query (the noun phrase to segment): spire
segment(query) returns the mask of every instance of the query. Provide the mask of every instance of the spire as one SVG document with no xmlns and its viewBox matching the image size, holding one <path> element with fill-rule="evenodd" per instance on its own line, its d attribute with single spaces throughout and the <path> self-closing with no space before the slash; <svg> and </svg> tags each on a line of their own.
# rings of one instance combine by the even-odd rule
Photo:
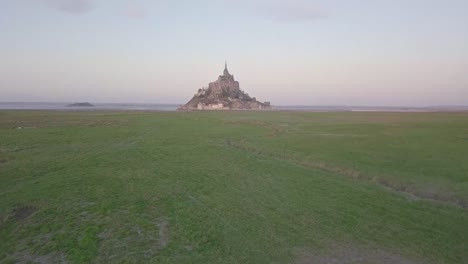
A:
<svg viewBox="0 0 468 264">
<path fill-rule="evenodd" d="M 229 72 L 227 68 L 227 59 L 225 62 L 225 66 L 224 73 L 223 71 L 224 76 L 230 76 Z"/>
</svg>

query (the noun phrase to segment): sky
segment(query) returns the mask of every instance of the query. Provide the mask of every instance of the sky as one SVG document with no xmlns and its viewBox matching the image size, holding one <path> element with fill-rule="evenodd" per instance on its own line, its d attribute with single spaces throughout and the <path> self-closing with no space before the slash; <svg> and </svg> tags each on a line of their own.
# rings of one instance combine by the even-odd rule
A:
<svg viewBox="0 0 468 264">
<path fill-rule="evenodd" d="M 200 87 L 205 87 L 222 73 L 226 59 L 230 71 L 240 83 L 241 89 L 263 101 L 270 101 L 275 105 L 328 105 L 403 106 L 468 105 L 468 1 L 460 0 L 209 0 L 0 0 L 0 102 L 19 101 L 77 102 L 186 103 Z"/>
</svg>

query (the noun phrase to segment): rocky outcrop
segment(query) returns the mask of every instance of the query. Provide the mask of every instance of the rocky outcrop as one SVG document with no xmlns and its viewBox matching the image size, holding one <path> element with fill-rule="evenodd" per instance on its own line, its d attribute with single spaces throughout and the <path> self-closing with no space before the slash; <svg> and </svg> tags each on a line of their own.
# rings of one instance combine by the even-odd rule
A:
<svg viewBox="0 0 468 264">
<path fill-rule="evenodd" d="M 239 82 L 234 80 L 234 76 L 230 74 L 226 64 L 223 74 L 215 82 L 209 83 L 208 87 L 199 89 L 198 91 L 189 102 L 184 105 L 179 107 L 178 110 L 265 110 L 272 109 L 269 102 L 258 102 L 255 97 L 251 97 L 246 93 L 240 89 Z"/>
<path fill-rule="evenodd" d="M 93 105 L 88 102 L 81 102 L 77 103 L 73 103 L 66 106 L 70 107 L 94 107 L 94 105 Z"/>
</svg>

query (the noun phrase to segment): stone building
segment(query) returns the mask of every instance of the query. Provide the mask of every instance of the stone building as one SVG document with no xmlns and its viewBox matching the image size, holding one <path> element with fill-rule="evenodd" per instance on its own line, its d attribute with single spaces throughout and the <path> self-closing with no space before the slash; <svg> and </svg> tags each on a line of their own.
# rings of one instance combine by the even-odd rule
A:
<svg viewBox="0 0 468 264">
<path fill-rule="evenodd" d="M 225 63 L 225 68 L 222 76 L 221 74 L 216 81 L 209 83 L 208 87 L 199 89 L 198 91 L 189 102 L 184 105 L 179 107 L 178 110 L 254 110 L 266 110 L 271 109 L 270 102 L 264 102 L 264 103 L 257 101 L 255 97 L 251 97 L 246 93 L 240 89 L 239 82 L 234 80 L 234 75 L 230 74 L 227 67 L 227 63 Z"/>
</svg>

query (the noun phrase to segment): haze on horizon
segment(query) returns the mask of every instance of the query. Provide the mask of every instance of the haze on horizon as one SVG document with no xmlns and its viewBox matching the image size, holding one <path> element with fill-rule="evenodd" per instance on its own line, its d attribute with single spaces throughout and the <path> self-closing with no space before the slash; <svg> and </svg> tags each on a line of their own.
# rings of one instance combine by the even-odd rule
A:
<svg viewBox="0 0 468 264">
<path fill-rule="evenodd" d="M 200 88 L 215 80 L 222 72 L 226 58 L 230 71 L 240 83 L 241 89 L 263 101 L 270 101 L 274 104 L 401 106 L 468 105 L 468 0 L 393 0 L 343 0 L 289 1 L 245 0 L 235 1 L 213 0 L 192 1 L 94 0 L 0 0 L 0 102 L 13 101 L 70 101 L 153 103 L 184 103 Z"/>
</svg>

